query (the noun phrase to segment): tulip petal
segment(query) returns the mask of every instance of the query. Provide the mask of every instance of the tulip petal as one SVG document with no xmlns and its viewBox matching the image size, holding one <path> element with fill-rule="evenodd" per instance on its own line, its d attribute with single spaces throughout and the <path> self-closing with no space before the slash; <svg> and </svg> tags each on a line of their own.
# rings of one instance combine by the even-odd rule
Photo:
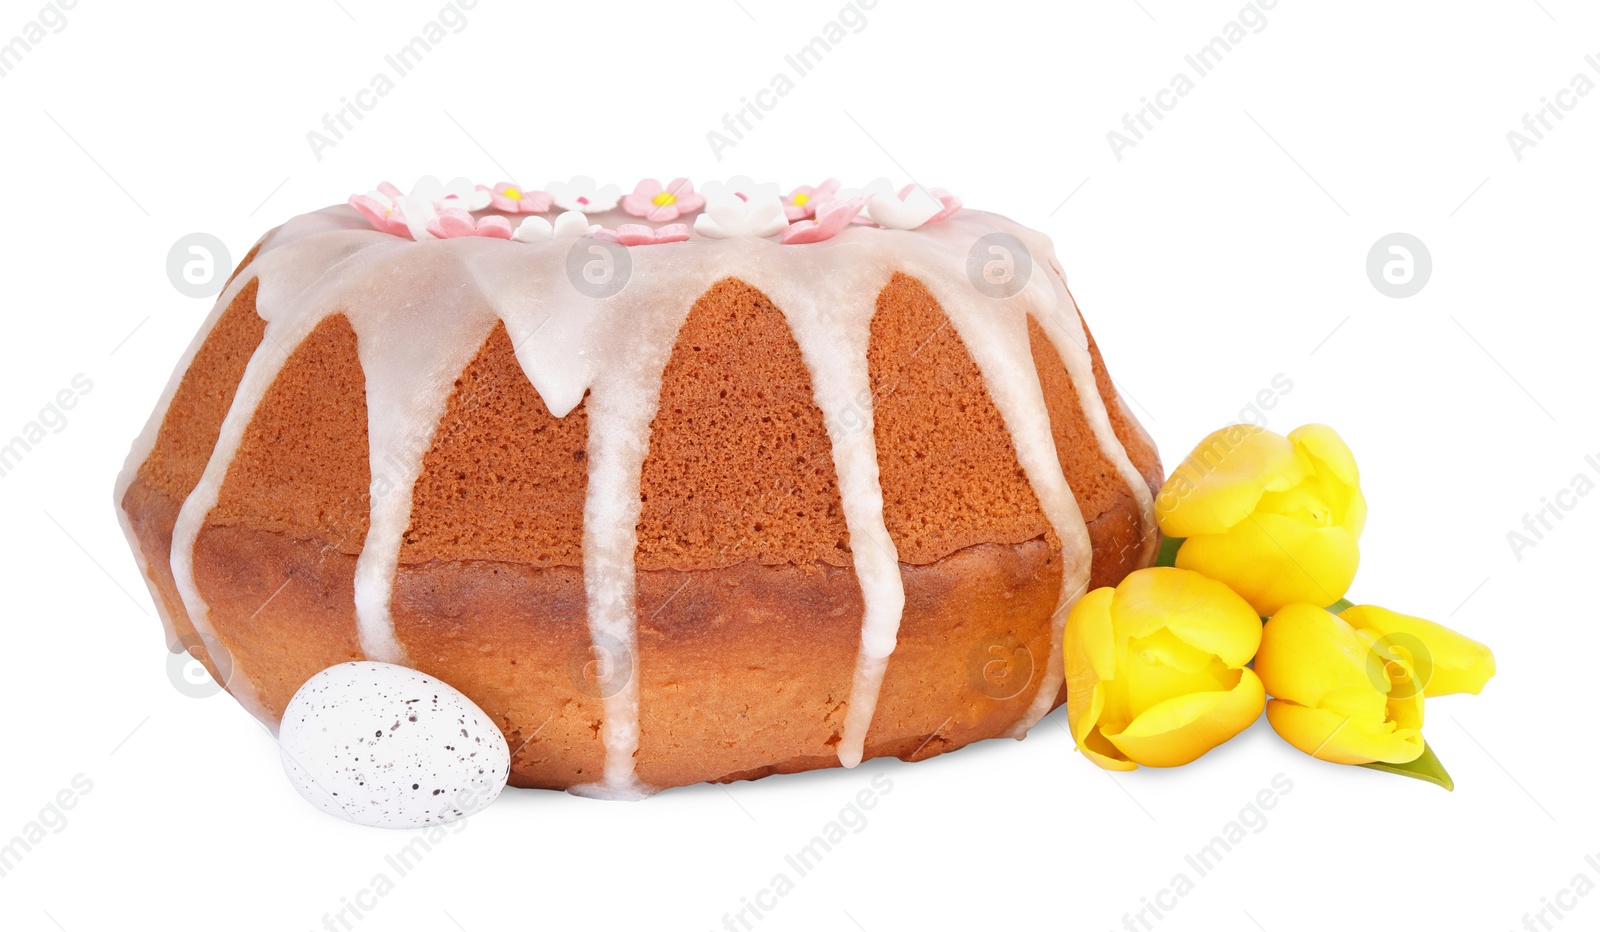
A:
<svg viewBox="0 0 1600 932">
<path fill-rule="evenodd" d="M 1141 659 L 1147 663 L 1156 665 L 1176 676 L 1191 679 L 1198 675 L 1204 675 L 1221 664 L 1215 654 L 1195 647 L 1177 636 L 1174 632 L 1167 628 L 1159 628 L 1142 637 L 1127 639 L 1127 657 L 1122 659 L 1123 664 L 1132 659 Z M 1125 667 L 1118 672 L 1125 672 Z"/>
<path fill-rule="evenodd" d="M 1323 695 L 1316 707 L 1343 717 L 1349 717 L 1364 721 L 1381 722 L 1388 714 L 1389 698 L 1382 690 L 1381 673 L 1372 673 L 1378 684 L 1366 683 L 1338 688 Z"/>
<path fill-rule="evenodd" d="M 1301 483 L 1286 491 L 1265 493 L 1256 507 L 1255 516 L 1274 514 L 1289 517 L 1315 527 L 1340 526 L 1357 538 L 1364 528 L 1367 511 L 1365 498 L 1358 487 L 1345 484 L 1307 456 L 1308 476 Z"/>
<path fill-rule="evenodd" d="M 1316 460 L 1343 484 L 1354 487 L 1359 485 L 1359 471 L 1353 454 L 1348 446 L 1333 428 L 1322 424 L 1306 424 L 1290 432 L 1288 438 L 1296 447 Z"/>
<path fill-rule="evenodd" d="M 1069 677 L 1091 673 L 1096 680 L 1112 679 L 1115 671 L 1115 636 L 1111 612 L 1116 589 L 1108 586 L 1090 591 L 1081 597 L 1071 610 L 1063 637 L 1066 654 L 1066 667 Z"/>
<path fill-rule="evenodd" d="M 1255 514 L 1225 533 L 1189 536 L 1175 557 L 1178 568 L 1193 570 L 1229 585 L 1262 616 L 1269 616 L 1286 604 L 1298 602 L 1329 606 L 1344 596 L 1354 579 L 1360 557 L 1355 535 L 1340 526 L 1314 527 L 1296 519 L 1277 514 Z"/>
<path fill-rule="evenodd" d="M 1252 425 L 1238 424 L 1215 431 L 1202 440 L 1172 474 L 1156 498 L 1157 521 L 1164 534 L 1177 537 L 1222 533 L 1245 519 L 1251 513 L 1264 492 L 1290 489 L 1306 475 L 1306 468 L 1289 439 Z"/>
<path fill-rule="evenodd" d="M 1118 585 L 1111 610 L 1119 637 L 1143 638 L 1164 627 L 1193 648 L 1215 656 L 1229 667 L 1243 667 L 1255 654 L 1262 636 L 1259 616 L 1246 601 L 1222 583 L 1190 570 L 1167 567 L 1152 567 L 1133 572 Z"/>
<path fill-rule="evenodd" d="M 1420 691 L 1413 691 L 1403 696 L 1391 695 L 1386 705 L 1386 717 L 1399 728 L 1420 731 L 1424 723 L 1424 694 Z"/>
<path fill-rule="evenodd" d="M 1181 695 L 1154 706 L 1136 718 L 1119 734 L 1107 734 L 1106 738 L 1126 757 L 1139 764 L 1158 767 L 1176 766 L 1188 763 L 1240 733 L 1260 716 L 1265 700 L 1262 682 L 1249 668 L 1237 670 L 1237 681 L 1233 688 Z"/>
<path fill-rule="evenodd" d="M 1090 755 L 1090 738 L 1103 713 L 1105 698 L 1102 682 L 1111 678 L 1115 671 L 1115 645 L 1110 610 L 1114 589 L 1103 586 L 1082 596 L 1071 610 L 1064 630 L 1063 647 L 1067 688 L 1067 713 L 1070 730 L 1079 749 Z"/>
<path fill-rule="evenodd" d="M 1318 759 L 1343 764 L 1361 764 L 1379 761 L 1390 763 L 1407 763 L 1422 755 L 1424 744 L 1420 731 L 1412 728 L 1398 728 L 1392 723 L 1379 724 L 1317 708 L 1307 708 L 1278 698 L 1266 703 L 1266 715 L 1273 729 L 1291 745 Z"/>
<path fill-rule="evenodd" d="M 1425 619 L 1401 614 L 1374 605 L 1358 605 L 1344 611 L 1339 615 L 1357 630 L 1372 632 L 1384 642 L 1404 649 L 1414 656 L 1413 663 L 1426 696 L 1431 697 L 1459 693 L 1478 694 L 1496 671 L 1494 657 L 1490 648 L 1447 627 Z"/>
<path fill-rule="evenodd" d="M 1236 681 L 1236 670 L 1231 670 L 1213 655 L 1193 648 L 1166 629 L 1161 629 L 1147 637 L 1126 640 L 1118 659 L 1117 678 L 1109 684 L 1111 690 L 1109 706 L 1099 722 L 1106 733 L 1118 731 L 1153 707 L 1176 696 L 1215 691 L 1232 687 Z"/>
<path fill-rule="evenodd" d="M 1351 487 L 1349 499 L 1346 504 L 1346 512 L 1341 523 L 1358 539 L 1364 530 L 1368 512 L 1366 499 L 1359 487 Z"/>
<path fill-rule="evenodd" d="M 1378 662 L 1368 647 L 1344 620 L 1314 605 L 1299 603 L 1283 607 L 1265 624 L 1254 666 L 1269 695 L 1312 708 L 1332 704 L 1345 715 L 1382 714 L 1383 694 L 1381 672 L 1374 683 L 1373 665 Z"/>
<path fill-rule="evenodd" d="M 1097 731 L 1090 734 L 1088 742 L 1078 744 L 1078 749 L 1091 761 L 1102 768 L 1108 770 L 1127 772 L 1137 770 L 1137 764 L 1129 760 L 1102 735 Z"/>
<path fill-rule="evenodd" d="M 1105 686 L 1098 686 L 1093 690 L 1092 703 L 1092 714 L 1081 721 L 1082 735 L 1074 733 L 1075 744 L 1079 751 L 1102 769 L 1119 771 L 1133 771 L 1138 766 L 1122 754 L 1101 732 L 1098 725 L 1100 713 L 1103 703 Z"/>
</svg>

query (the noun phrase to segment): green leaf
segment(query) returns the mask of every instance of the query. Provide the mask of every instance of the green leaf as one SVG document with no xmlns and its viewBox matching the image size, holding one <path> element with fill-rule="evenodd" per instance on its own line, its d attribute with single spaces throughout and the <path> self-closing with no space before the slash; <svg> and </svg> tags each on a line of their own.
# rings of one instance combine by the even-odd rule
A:
<svg viewBox="0 0 1600 932">
<path fill-rule="evenodd" d="M 1454 782 L 1430 746 L 1425 743 L 1423 753 L 1416 759 L 1408 763 L 1398 764 L 1375 762 L 1359 765 L 1366 768 L 1413 778 L 1437 785 L 1448 791 L 1453 791 Z"/>
<path fill-rule="evenodd" d="M 1175 561 L 1178 550 L 1187 538 L 1171 537 L 1163 537 L 1155 564 L 1159 567 L 1175 567 Z"/>
<path fill-rule="evenodd" d="M 1328 612 L 1337 615 L 1350 608 L 1354 607 L 1354 603 L 1346 598 L 1342 598 L 1325 609 Z"/>
</svg>

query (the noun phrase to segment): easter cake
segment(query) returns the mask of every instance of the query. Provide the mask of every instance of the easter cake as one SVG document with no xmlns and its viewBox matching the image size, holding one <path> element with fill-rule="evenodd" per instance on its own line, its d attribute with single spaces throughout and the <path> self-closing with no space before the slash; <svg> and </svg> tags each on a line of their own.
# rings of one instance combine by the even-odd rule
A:
<svg viewBox="0 0 1600 932">
<path fill-rule="evenodd" d="M 1117 394 L 1045 236 L 934 189 L 818 185 L 789 192 L 739 179 L 723 185 L 643 182 L 629 194 L 582 179 L 538 190 L 425 180 L 407 194 L 389 185 L 274 228 L 242 260 L 174 374 L 116 485 L 116 507 L 175 651 L 191 651 L 246 709 L 276 731 L 295 691 L 323 669 L 354 659 L 400 664 L 437 677 L 471 699 L 507 740 L 511 784 L 626 798 L 664 787 L 841 766 L 884 755 L 919 761 L 987 737 L 1020 736 L 1064 698 L 1061 639 L 1066 610 L 1087 588 L 1112 585 L 1155 558 L 1152 494 L 1163 476 L 1154 446 Z"/>
</svg>

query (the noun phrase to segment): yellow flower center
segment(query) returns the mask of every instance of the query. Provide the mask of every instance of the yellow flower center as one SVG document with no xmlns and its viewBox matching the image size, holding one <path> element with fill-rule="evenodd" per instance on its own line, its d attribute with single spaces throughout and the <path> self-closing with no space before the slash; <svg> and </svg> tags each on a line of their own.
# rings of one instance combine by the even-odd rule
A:
<svg viewBox="0 0 1600 932">
<path fill-rule="evenodd" d="M 795 206 L 802 207 L 806 205 L 810 199 L 809 195 L 802 193 L 796 193 L 792 199 L 792 204 Z"/>
<path fill-rule="evenodd" d="M 500 193 L 504 196 L 514 201 L 520 201 L 523 196 L 519 189 L 512 186 L 508 186 Z"/>
<path fill-rule="evenodd" d="M 651 202 L 656 206 L 665 206 L 673 204 L 677 199 L 673 193 L 667 191 L 663 191 L 655 196 Z"/>
</svg>

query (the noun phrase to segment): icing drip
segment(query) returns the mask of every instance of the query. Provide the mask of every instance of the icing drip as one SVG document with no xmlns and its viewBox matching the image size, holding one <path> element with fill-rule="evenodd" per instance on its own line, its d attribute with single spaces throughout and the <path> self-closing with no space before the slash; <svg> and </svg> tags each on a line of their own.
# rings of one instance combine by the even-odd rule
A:
<svg viewBox="0 0 1600 932">
<path fill-rule="evenodd" d="M 218 300 L 183 354 L 165 385 L 151 416 L 134 442 L 114 485 L 113 497 L 118 520 L 162 622 L 168 648 L 175 653 L 183 650 L 174 620 L 155 584 L 146 555 L 122 503 L 139 470 L 154 450 L 162 426 L 184 376 L 230 303 L 231 297 L 226 301 Z"/>
<path fill-rule="evenodd" d="M 1155 523 L 1153 495 L 1143 477 L 1115 433 L 1110 417 L 1107 400 L 1100 394 L 1088 345 L 1088 338 L 1081 316 L 1060 272 L 1051 261 L 1050 270 L 1051 297 L 1033 306 L 1031 313 L 1039 321 L 1071 377 L 1082 407 L 1101 450 L 1111 461 L 1135 498 L 1141 517 L 1141 561 L 1152 561 L 1159 546 L 1159 534 Z M 1125 418 L 1151 449 L 1156 446 L 1137 419 L 1128 414 L 1120 396 L 1112 398 Z M 1038 235 L 1029 231 L 1029 235 L 1038 240 Z"/>
<path fill-rule="evenodd" d="M 817 274 L 774 277 L 759 274 L 761 266 L 744 270 L 745 280 L 763 291 L 784 314 L 811 376 L 814 398 L 827 424 L 854 569 L 862 590 L 864 609 L 858 658 L 837 753 L 843 767 L 856 767 L 864 756 L 865 744 L 890 656 L 895 647 L 905 599 L 897 549 L 886 528 L 875 439 L 868 362 L 870 323 L 878 294 L 894 272 L 884 253 L 853 249 L 843 258 L 832 253 L 848 245 L 822 246 L 809 261 L 818 264 Z"/>
<path fill-rule="evenodd" d="M 190 620 L 209 652 L 216 653 L 218 643 L 207 606 L 195 583 L 193 561 L 195 547 L 205 519 L 216 504 L 225 478 L 254 414 L 293 350 L 305 339 L 336 302 L 337 283 L 318 281 L 350 255 L 372 264 L 388 259 L 394 247 L 380 243 L 383 234 L 350 234 L 354 239 L 331 256 L 320 238 L 312 234 L 283 248 L 268 251 L 274 237 L 269 236 L 252 267 L 260 267 L 252 276 L 241 275 L 219 296 L 218 307 L 228 306 L 249 277 L 260 277 L 256 312 L 268 323 L 262 341 L 247 365 L 202 476 L 181 507 L 173 531 L 171 566 L 175 584 Z M 276 719 L 263 707 L 253 683 L 241 663 L 234 662 L 227 686 L 239 703 L 270 728 L 276 729 Z M 274 309 L 286 304 L 301 308 L 324 308 L 321 313 L 276 314 Z M 316 227 L 316 214 L 307 216 L 307 226 Z M 364 253 L 358 251 L 363 244 L 373 247 Z M 288 297 L 302 297 L 293 303 Z"/>
<path fill-rule="evenodd" d="M 1113 463 L 1137 502 L 1141 518 L 1141 565 L 1152 563 L 1161 538 L 1156 528 L 1152 493 L 1114 431 L 1105 399 L 1101 396 L 1095 379 L 1086 330 L 1046 239 L 1038 233 L 1010 223 L 1011 231 L 1037 256 L 1047 256 L 1049 273 L 1037 267 L 1029 288 L 1041 278 L 1047 278 L 1050 287 L 1036 295 L 1030 311 L 1038 319 L 1069 374 L 1081 408 L 1103 454 Z M 1010 736 L 1020 739 L 1049 712 L 1064 679 L 1062 640 L 1067 614 L 1081 592 L 1058 605 L 1053 618 L 1053 642 L 1044 682 L 1024 716 L 1013 727 Z"/>
<path fill-rule="evenodd" d="M 575 794 L 607 798 L 636 798 L 654 792 L 635 775 L 635 756 L 639 743 L 639 691 L 635 559 L 638 521 L 642 508 L 641 477 L 665 366 L 693 299 L 671 302 L 641 288 L 626 290 L 615 298 L 598 302 L 586 301 L 564 282 L 559 293 L 595 317 L 577 354 L 592 364 L 587 405 L 589 432 L 586 454 L 589 466 L 583 528 L 583 565 L 591 638 L 597 650 L 622 653 L 629 675 L 625 683 L 604 692 L 604 782 L 573 787 Z M 662 263 L 647 263 L 648 274 L 657 275 L 669 294 L 704 291 L 711 283 Z M 572 352 L 572 344 L 542 330 L 527 341 L 537 345 L 530 356 Z M 564 385 L 551 379 L 545 386 L 535 383 L 542 396 L 567 402 L 581 397 L 574 380 Z"/>
<path fill-rule="evenodd" d="M 570 788 L 574 794 L 606 798 L 638 798 L 655 791 L 636 777 L 634 760 L 639 744 L 635 558 L 642 472 L 664 371 L 679 331 L 695 299 L 722 276 L 711 263 L 686 262 L 676 250 L 643 249 L 630 252 L 631 275 L 648 277 L 651 288 L 626 288 L 612 297 L 589 297 L 568 279 L 570 249 L 585 261 L 606 259 L 605 248 L 582 241 L 524 253 L 519 261 L 476 265 L 474 283 L 506 324 L 520 365 L 554 416 L 565 416 L 583 401 L 589 426 L 586 454 L 588 473 L 583 532 L 583 566 L 589 629 L 594 648 L 608 655 L 621 654 L 618 667 L 630 673 L 626 681 L 602 689 L 605 768 L 602 781 Z"/>
<path fill-rule="evenodd" d="M 584 402 L 589 420 L 582 567 L 590 635 L 596 649 L 622 653 L 631 676 L 603 693 L 604 778 L 572 792 L 619 799 L 652 793 L 634 771 L 640 738 L 635 557 L 641 476 L 666 364 L 694 301 L 719 280 L 733 276 L 764 292 L 783 313 L 811 375 L 814 399 L 826 420 L 854 567 L 864 597 L 861 639 L 837 755 L 845 767 L 861 762 L 890 656 L 895 648 L 905 597 L 897 550 L 885 526 L 866 356 L 877 295 L 898 270 L 917 277 L 938 301 L 977 365 L 1011 436 L 1021 465 L 1062 548 L 1064 563 L 1048 663 L 1037 694 L 1012 733 L 1019 737 L 1050 709 L 1062 681 L 1061 636 L 1067 611 L 1087 586 L 1092 555 L 1087 526 L 1062 470 L 1028 340 L 1027 314 L 1038 316 L 1061 357 L 1102 453 L 1116 466 L 1144 513 L 1152 552 L 1150 492 L 1113 432 L 1106 402 L 1098 392 L 1083 327 L 1063 281 L 1039 268 L 1021 292 L 1009 298 L 986 298 L 966 282 L 967 253 L 977 239 L 999 229 L 1024 241 L 1040 266 L 1054 264 L 1047 238 L 995 216 L 971 210 L 913 232 L 855 227 L 803 248 L 748 236 L 627 249 L 632 276 L 644 282 L 603 297 L 574 283 L 573 258 L 604 260 L 605 247 L 590 238 L 521 244 L 473 237 L 417 242 L 375 232 L 349 207 L 335 207 L 296 218 L 268 236 L 254 260 L 220 296 L 207 331 L 250 278 L 258 279 L 257 307 L 267 333 L 248 365 L 202 478 L 181 508 L 173 535 L 172 568 L 184 606 L 208 645 L 217 637 L 194 577 L 194 548 L 255 412 L 295 348 L 329 315 L 345 314 L 355 332 L 366 383 L 372 477 L 369 530 L 356 566 L 355 595 L 361 650 L 372 659 L 405 662 L 389 608 L 415 482 L 457 379 L 500 320 L 504 322 L 523 371 L 553 415 L 563 417 Z M 205 335 L 192 345 L 118 481 L 118 503 L 152 447 L 172 395 Z M 247 676 L 236 662 L 229 688 L 243 705 L 272 726 Z M 621 214 L 593 217 L 603 223 L 627 222 Z"/>
<path fill-rule="evenodd" d="M 436 299 L 429 303 L 415 298 L 446 275 L 465 281 L 465 266 L 449 251 L 432 261 L 403 264 L 346 304 L 346 314 L 356 332 L 366 387 L 371 484 L 369 529 L 355 569 L 354 595 L 361 647 L 368 659 L 397 664 L 406 662 L 405 651 L 395 636 L 390 604 L 403 536 L 410 524 L 415 483 L 460 373 L 468 367 L 497 318 L 473 289 L 433 289 Z"/>
<path fill-rule="evenodd" d="M 598 381 L 588 403 L 589 431 L 587 451 L 590 465 L 584 513 L 583 564 L 591 638 L 598 651 L 622 653 L 629 675 L 625 683 L 604 691 L 603 737 L 605 748 L 604 782 L 572 788 L 576 794 L 610 798 L 636 798 L 651 792 L 635 775 L 635 755 L 639 746 L 635 552 L 637 545 L 637 522 L 642 506 L 639 489 L 643 463 L 647 454 L 649 429 L 659 397 L 659 376 L 668 355 L 656 351 L 659 361 L 636 358 L 625 362 L 616 373 Z M 653 367 L 657 379 L 648 378 Z"/>
<path fill-rule="evenodd" d="M 909 274 L 917 275 L 942 308 L 968 349 L 1011 435 L 1018 460 L 1034 490 L 1044 515 L 1062 544 L 1062 585 L 1052 617 L 1052 643 L 1038 693 L 1010 735 L 1021 738 L 1051 707 L 1064 677 L 1062 639 L 1067 613 L 1087 589 L 1093 554 L 1088 528 L 1059 461 L 1044 396 L 1034 365 L 1017 362 L 1031 358 L 1026 319 L 1030 309 L 1054 300 L 1035 274 L 1018 293 L 1007 298 L 984 297 L 940 264 L 923 265 L 926 249 L 910 252 L 920 260 Z M 971 232 L 934 228 L 922 238 L 954 240 L 946 246 L 965 248 L 971 241 Z M 1076 386 L 1081 384 L 1075 360 L 1064 360 Z M 1080 400 L 1099 397 L 1091 382 L 1090 395 L 1078 388 Z"/>
</svg>

